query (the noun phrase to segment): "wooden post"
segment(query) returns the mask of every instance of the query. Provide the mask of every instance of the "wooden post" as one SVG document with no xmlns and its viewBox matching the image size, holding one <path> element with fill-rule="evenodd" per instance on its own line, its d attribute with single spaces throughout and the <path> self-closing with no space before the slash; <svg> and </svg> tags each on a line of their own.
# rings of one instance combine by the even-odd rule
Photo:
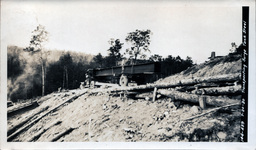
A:
<svg viewBox="0 0 256 150">
<path fill-rule="evenodd" d="M 199 96 L 199 105 L 202 109 L 206 109 L 206 97 L 204 96 Z"/>
<path fill-rule="evenodd" d="M 156 99 L 157 93 L 157 87 L 154 88 L 153 97 L 153 103 Z"/>
</svg>

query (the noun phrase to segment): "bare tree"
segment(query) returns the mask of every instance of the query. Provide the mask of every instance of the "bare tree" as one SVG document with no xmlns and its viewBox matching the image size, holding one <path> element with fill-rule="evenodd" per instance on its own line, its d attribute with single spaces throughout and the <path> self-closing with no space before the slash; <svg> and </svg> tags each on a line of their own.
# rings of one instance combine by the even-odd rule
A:
<svg viewBox="0 0 256 150">
<path fill-rule="evenodd" d="M 61 66 L 63 66 L 63 89 L 65 89 L 65 83 L 66 85 L 66 89 L 70 88 L 69 87 L 69 81 L 68 83 L 69 76 L 69 72 L 71 72 L 70 70 L 72 66 L 73 62 L 72 58 L 69 52 L 65 54 L 63 54 L 59 59 L 59 63 L 60 61 Z"/>
<path fill-rule="evenodd" d="M 32 35 L 31 40 L 29 46 L 23 50 L 30 52 L 34 54 L 38 54 L 38 57 L 41 64 L 42 76 L 42 96 L 44 96 L 45 92 L 45 87 L 46 69 L 46 64 L 48 52 L 45 51 L 43 47 L 43 45 L 47 40 L 48 42 L 48 33 L 45 29 L 45 27 L 39 24 L 33 32 L 32 30 Z"/>
</svg>

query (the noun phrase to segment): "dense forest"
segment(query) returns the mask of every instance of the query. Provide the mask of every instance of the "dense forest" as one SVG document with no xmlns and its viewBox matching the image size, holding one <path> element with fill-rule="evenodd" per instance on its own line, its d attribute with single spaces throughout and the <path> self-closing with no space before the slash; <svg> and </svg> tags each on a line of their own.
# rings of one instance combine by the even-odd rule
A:
<svg viewBox="0 0 256 150">
<path fill-rule="evenodd" d="M 41 95 L 42 88 L 41 87 L 42 83 L 40 63 L 37 54 L 25 52 L 22 48 L 15 46 L 8 46 L 7 51 L 8 62 L 7 66 L 8 70 L 8 99 L 15 101 L 19 99 L 24 99 L 36 97 Z M 73 89 L 78 88 L 80 84 L 84 79 L 84 75 L 87 69 L 91 68 L 93 64 L 92 61 L 93 57 L 92 55 L 68 51 L 61 51 L 55 50 L 53 51 L 47 51 L 48 53 L 46 67 L 46 79 L 45 90 L 46 94 L 57 91 L 60 86 L 63 89 Z"/>
<path fill-rule="evenodd" d="M 58 91 L 58 88 L 67 89 L 74 89 L 79 88 L 80 82 L 84 82 L 85 78 L 85 74 L 88 69 L 95 68 L 102 68 L 109 67 L 117 65 L 116 61 L 120 60 L 122 58 L 114 59 L 112 58 L 116 56 L 110 54 L 107 56 L 103 56 L 99 54 L 95 56 L 78 52 L 59 50 L 54 50 L 50 51 L 47 51 L 46 72 L 45 91 L 45 95 L 53 92 Z M 42 83 L 41 73 L 40 62 L 36 53 L 30 52 L 26 52 L 23 48 L 15 46 L 8 46 L 7 50 L 8 60 L 8 99 L 13 101 L 17 101 L 19 99 L 27 99 L 34 98 L 41 95 L 42 89 L 41 87 Z M 137 64 L 157 61 L 162 63 L 163 76 L 168 76 L 180 72 L 185 69 L 193 65 L 193 62 L 189 56 L 185 61 L 178 56 L 174 57 L 170 55 L 166 58 L 162 58 L 161 56 L 157 55 L 153 55 L 147 59 L 142 60 L 137 60 Z M 129 63 L 130 61 L 126 62 Z"/>
</svg>

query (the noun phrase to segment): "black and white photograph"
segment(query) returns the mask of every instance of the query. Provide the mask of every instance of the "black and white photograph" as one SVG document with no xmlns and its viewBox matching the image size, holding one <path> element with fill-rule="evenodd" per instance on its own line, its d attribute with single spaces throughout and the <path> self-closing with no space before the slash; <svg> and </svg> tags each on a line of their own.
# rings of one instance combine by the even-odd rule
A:
<svg viewBox="0 0 256 150">
<path fill-rule="evenodd" d="M 256 135 L 255 126 L 255 75 L 255 0 L 241 1 L 153 1 L 124 1 L 56 0 L 51 1 L 35 0 L 1 0 L 1 7 L 1 144 L 0 149 L 57 148 L 176 148 L 183 143 L 182 148 L 213 148 L 229 148 L 229 144 L 234 143 L 233 147 L 255 149 L 256 145 L 252 142 Z M 212 147 L 212 142 L 217 147 Z"/>
</svg>

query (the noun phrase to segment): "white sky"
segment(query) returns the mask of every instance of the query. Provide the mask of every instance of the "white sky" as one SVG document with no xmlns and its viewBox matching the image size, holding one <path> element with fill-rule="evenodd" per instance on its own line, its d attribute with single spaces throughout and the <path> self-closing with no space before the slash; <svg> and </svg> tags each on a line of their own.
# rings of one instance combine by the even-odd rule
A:
<svg viewBox="0 0 256 150">
<path fill-rule="evenodd" d="M 93 54 L 101 53 L 107 56 L 107 50 L 110 46 L 108 42 L 110 38 L 118 38 L 125 44 L 121 52 L 124 52 L 130 45 L 125 42 L 125 38 L 128 33 L 139 29 L 143 30 L 150 29 L 153 33 L 151 36 L 151 44 L 150 46 L 151 54 L 159 54 L 165 57 L 169 55 L 175 56 L 179 55 L 184 59 L 188 56 L 192 57 L 193 61 L 199 63 L 204 62 L 210 55 L 211 51 L 216 51 L 216 55 L 227 55 L 231 46 L 231 42 L 235 42 L 238 46 L 241 42 L 241 32 L 242 6 L 229 1 L 215 3 L 198 1 L 183 1 L 179 2 L 173 1 L 138 1 L 140 2 L 132 1 L 127 2 L 113 1 L 109 2 L 99 1 L 95 2 L 91 1 L 7 1 L 2 1 L 1 24 L 2 31 L 1 35 L 2 41 L 10 45 L 15 45 L 25 47 L 29 45 L 32 30 L 34 30 L 38 24 L 44 25 L 49 33 L 49 42 L 44 46 L 49 49 L 70 50 Z"/>
</svg>

